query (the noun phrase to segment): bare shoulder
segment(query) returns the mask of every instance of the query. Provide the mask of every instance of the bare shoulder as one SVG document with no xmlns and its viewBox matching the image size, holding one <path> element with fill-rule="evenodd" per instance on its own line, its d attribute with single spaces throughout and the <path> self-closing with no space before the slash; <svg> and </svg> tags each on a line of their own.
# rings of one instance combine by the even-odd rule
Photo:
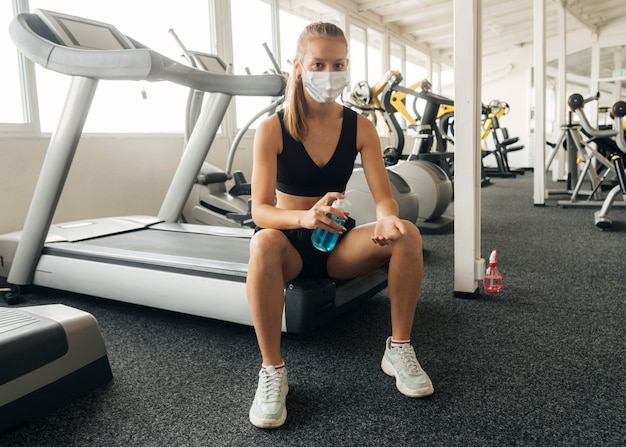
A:
<svg viewBox="0 0 626 447">
<path fill-rule="evenodd" d="M 365 116 L 361 114 L 357 113 L 357 127 L 358 131 L 362 131 L 363 130 L 367 132 L 372 132 L 370 131 L 376 132 L 375 126 L 374 125 L 370 119 L 369 119 Z"/>
<path fill-rule="evenodd" d="M 370 146 L 378 147 L 380 143 L 377 131 L 374 125 L 371 120 L 361 114 L 357 114 L 357 144 L 359 151 L 365 147 Z"/>
<path fill-rule="evenodd" d="M 277 113 L 275 113 L 270 116 L 262 121 L 257 128 L 257 132 L 261 132 L 263 134 L 268 134 L 273 135 L 277 132 L 281 132 L 281 127 Z"/>
<path fill-rule="evenodd" d="M 255 147 L 264 149 L 265 150 L 270 147 L 278 152 L 280 152 L 282 144 L 282 132 L 280 123 L 277 114 L 273 114 L 261 122 L 258 126 L 255 133 Z"/>
</svg>

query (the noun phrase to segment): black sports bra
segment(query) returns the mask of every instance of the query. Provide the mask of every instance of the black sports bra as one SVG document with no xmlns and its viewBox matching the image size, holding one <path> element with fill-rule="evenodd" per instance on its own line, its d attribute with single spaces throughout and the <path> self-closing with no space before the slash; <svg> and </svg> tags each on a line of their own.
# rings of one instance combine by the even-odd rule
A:
<svg viewBox="0 0 626 447">
<path fill-rule="evenodd" d="M 343 107 L 343 121 L 338 143 L 332 156 L 325 166 L 319 167 L 310 157 L 302 143 L 294 140 L 285 128 L 283 120 L 284 114 L 282 110 L 277 113 L 281 125 L 283 142 L 283 149 L 277 158 L 277 179 L 276 188 L 283 193 L 300 196 L 315 197 L 322 196 L 328 192 L 343 192 L 352 173 L 357 153 L 356 141 L 357 113 L 350 109 Z"/>
</svg>

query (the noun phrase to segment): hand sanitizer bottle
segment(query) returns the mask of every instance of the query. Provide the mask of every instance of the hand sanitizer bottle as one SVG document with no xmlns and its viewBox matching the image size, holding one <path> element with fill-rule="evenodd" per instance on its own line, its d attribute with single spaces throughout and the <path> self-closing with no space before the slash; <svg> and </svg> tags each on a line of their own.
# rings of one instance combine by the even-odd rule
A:
<svg viewBox="0 0 626 447">
<path fill-rule="evenodd" d="M 485 275 L 483 281 L 483 288 L 488 292 L 496 293 L 501 291 L 502 287 L 502 277 L 498 269 L 497 264 L 497 251 L 494 249 L 491 253 L 489 260 L 489 265 L 486 270 Z"/>
<path fill-rule="evenodd" d="M 314 247 L 323 252 L 329 252 L 333 250 L 337 242 L 339 235 L 317 227 L 312 233 L 311 240 Z M 333 203 L 332 207 L 341 210 L 345 208 L 346 201 L 342 199 L 338 199 Z M 333 215 L 329 214 L 332 219 L 341 225 L 345 225 L 345 221 Z"/>
</svg>

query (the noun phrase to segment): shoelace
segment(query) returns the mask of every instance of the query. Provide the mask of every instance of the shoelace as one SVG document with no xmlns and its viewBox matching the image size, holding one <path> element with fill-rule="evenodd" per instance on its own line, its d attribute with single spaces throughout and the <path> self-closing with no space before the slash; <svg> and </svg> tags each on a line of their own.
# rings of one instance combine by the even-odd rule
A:
<svg viewBox="0 0 626 447">
<path fill-rule="evenodd" d="M 281 386 L 282 380 L 283 371 L 277 371 L 273 374 L 263 374 L 262 390 L 263 400 L 266 401 L 278 401 L 280 397 Z"/>
<path fill-rule="evenodd" d="M 419 363 L 416 358 L 414 352 L 410 346 L 404 348 L 399 349 L 401 358 L 404 365 L 406 369 L 409 374 L 418 374 L 422 371 Z"/>
</svg>

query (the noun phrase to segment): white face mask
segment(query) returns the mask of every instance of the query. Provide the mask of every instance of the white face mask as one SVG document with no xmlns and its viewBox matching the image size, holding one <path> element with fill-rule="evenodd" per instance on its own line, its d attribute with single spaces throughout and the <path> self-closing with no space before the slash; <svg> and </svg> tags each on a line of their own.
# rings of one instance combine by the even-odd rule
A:
<svg viewBox="0 0 626 447">
<path fill-rule="evenodd" d="M 303 85 L 313 99 L 319 103 L 334 102 L 347 85 L 347 71 L 329 72 L 310 72 L 303 70 Z"/>
</svg>

